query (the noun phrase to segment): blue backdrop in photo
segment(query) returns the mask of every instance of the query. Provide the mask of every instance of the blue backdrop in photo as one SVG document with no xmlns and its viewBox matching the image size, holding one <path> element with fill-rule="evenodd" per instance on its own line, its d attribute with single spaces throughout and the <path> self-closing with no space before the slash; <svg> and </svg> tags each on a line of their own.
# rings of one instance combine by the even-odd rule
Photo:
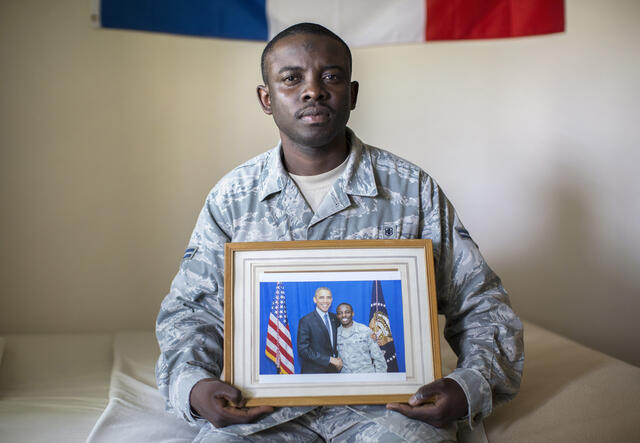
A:
<svg viewBox="0 0 640 443">
<path fill-rule="evenodd" d="M 338 305 L 343 302 L 348 302 L 354 309 L 354 321 L 368 325 L 369 319 L 373 281 L 331 281 L 329 282 L 282 282 L 285 292 L 289 325 L 293 346 L 295 373 L 300 373 L 301 367 L 297 351 L 296 341 L 299 320 L 304 316 L 315 309 L 313 298 L 315 291 L 318 287 L 327 287 L 332 292 L 333 300 L 330 311 L 334 313 Z M 382 280 L 381 285 L 388 312 L 392 334 L 395 344 L 399 372 L 405 372 L 404 338 L 401 284 L 401 280 Z M 272 299 L 274 295 L 277 282 L 260 282 L 260 374 L 278 374 L 274 363 L 265 354 L 267 326 L 269 317 Z"/>
</svg>

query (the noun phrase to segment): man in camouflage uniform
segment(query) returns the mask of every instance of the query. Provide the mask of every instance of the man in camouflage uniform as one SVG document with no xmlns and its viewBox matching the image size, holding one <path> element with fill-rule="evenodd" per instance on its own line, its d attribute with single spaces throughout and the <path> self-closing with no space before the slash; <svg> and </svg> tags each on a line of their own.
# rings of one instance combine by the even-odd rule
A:
<svg viewBox="0 0 640 443">
<path fill-rule="evenodd" d="M 342 359 L 343 365 L 341 373 L 364 373 L 387 372 L 387 365 L 383 353 L 378 344 L 372 339 L 372 330 L 366 325 L 353 321 L 353 309 L 351 305 L 347 303 L 342 303 L 336 308 L 336 312 L 340 325 L 337 332 L 337 343 L 338 355 Z"/>
<path fill-rule="evenodd" d="M 200 214 L 178 272 L 157 318 L 157 335 L 161 352 L 156 371 L 157 382 L 170 410 L 201 428 L 195 441 L 454 441 L 459 419 L 473 426 L 489 414 L 494 404 L 512 398 L 518 391 L 523 363 L 522 324 L 511 309 L 507 295 L 498 277 L 491 271 L 438 184 L 420 168 L 388 152 L 362 143 L 346 126 L 351 110 L 355 109 L 359 84 L 351 80 L 351 55 L 348 46 L 336 35 L 317 25 L 303 24 L 290 27 L 272 39 L 263 52 L 262 62 L 264 85 L 258 86 L 258 99 L 265 114 L 272 115 L 282 137 L 278 146 L 234 169 L 212 189 Z M 380 239 L 404 239 L 429 238 L 433 243 L 439 313 L 446 315 L 445 336 L 458 356 L 458 366 L 452 373 L 420 388 L 406 404 L 360 405 L 342 407 L 246 408 L 240 390 L 219 380 L 222 367 L 224 246 L 226 242 L 297 240 Z M 321 203 L 312 209 L 303 192 L 293 181 L 292 174 L 300 177 L 326 174 L 339 171 Z"/>
</svg>

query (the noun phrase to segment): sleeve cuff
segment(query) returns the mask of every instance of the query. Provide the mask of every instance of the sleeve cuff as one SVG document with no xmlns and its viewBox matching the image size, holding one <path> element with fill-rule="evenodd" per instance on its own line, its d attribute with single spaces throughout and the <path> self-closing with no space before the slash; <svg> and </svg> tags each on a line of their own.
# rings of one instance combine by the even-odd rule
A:
<svg viewBox="0 0 640 443">
<path fill-rule="evenodd" d="M 218 378 L 202 368 L 188 365 L 186 369 L 180 374 L 172 387 L 171 397 L 171 402 L 179 415 L 189 423 L 196 423 L 196 420 L 203 419 L 192 410 L 190 403 L 190 395 L 191 391 L 197 382 L 206 378 Z"/>
<path fill-rule="evenodd" d="M 491 413 L 492 407 L 492 398 L 490 385 L 478 370 L 469 368 L 458 368 L 445 377 L 454 380 L 460 385 L 464 392 L 468 403 L 468 416 L 464 418 L 471 429 L 478 424 Z"/>
</svg>

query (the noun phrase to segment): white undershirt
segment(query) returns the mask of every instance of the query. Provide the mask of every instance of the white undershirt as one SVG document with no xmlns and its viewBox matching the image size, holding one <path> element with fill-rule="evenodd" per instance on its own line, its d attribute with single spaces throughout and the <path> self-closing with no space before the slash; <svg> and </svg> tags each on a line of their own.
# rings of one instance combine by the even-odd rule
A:
<svg viewBox="0 0 640 443">
<path fill-rule="evenodd" d="M 334 169 L 321 174 L 309 176 L 302 176 L 289 173 L 290 176 L 296 184 L 305 199 L 315 213 L 339 176 L 343 173 L 346 168 L 348 157 L 344 162 Z"/>
</svg>

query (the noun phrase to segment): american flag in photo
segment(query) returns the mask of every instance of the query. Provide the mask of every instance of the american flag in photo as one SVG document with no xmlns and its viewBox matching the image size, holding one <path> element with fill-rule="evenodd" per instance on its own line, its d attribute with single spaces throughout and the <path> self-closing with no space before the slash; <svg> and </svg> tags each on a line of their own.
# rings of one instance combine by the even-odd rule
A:
<svg viewBox="0 0 640 443">
<path fill-rule="evenodd" d="M 274 362 L 280 374 L 293 374 L 295 371 L 292 344 L 287 315 L 285 292 L 282 284 L 278 281 L 274 296 L 272 300 L 267 332 L 267 336 L 265 352 L 266 356 Z"/>
</svg>

